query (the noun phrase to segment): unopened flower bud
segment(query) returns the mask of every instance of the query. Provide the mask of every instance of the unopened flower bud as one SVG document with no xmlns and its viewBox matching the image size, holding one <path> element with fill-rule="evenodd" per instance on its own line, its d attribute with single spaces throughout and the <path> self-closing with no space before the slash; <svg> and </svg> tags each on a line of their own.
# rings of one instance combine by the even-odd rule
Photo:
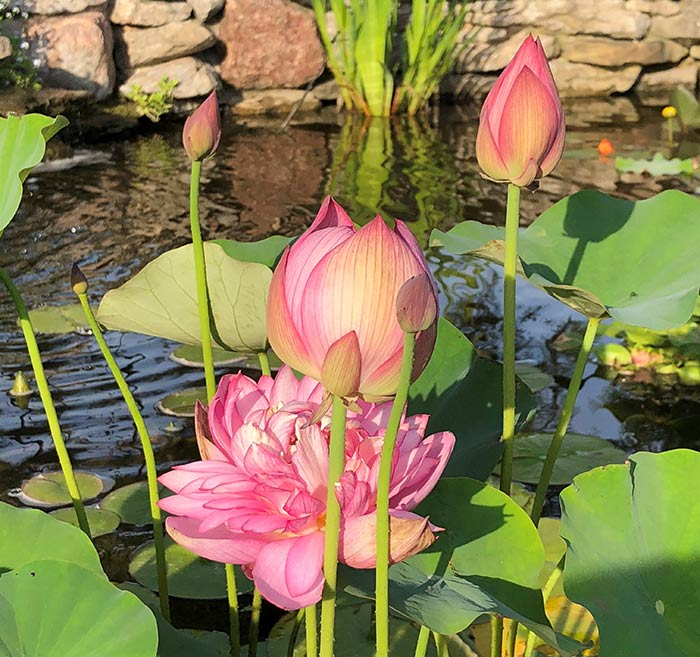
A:
<svg viewBox="0 0 700 657">
<path fill-rule="evenodd" d="M 215 90 L 186 120 L 183 131 L 183 144 L 190 161 L 201 161 L 213 155 L 217 148 L 221 137 L 221 129 L 217 96 Z"/>
<path fill-rule="evenodd" d="M 403 331 L 409 333 L 416 333 L 428 329 L 435 321 L 437 314 L 437 301 L 436 294 L 428 274 L 424 272 L 410 278 L 402 285 L 397 294 L 396 301 L 396 310 L 398 323 Z"/>
<path fill-rule="evenodd" d="M 74 263 L 71 272 L 71 285 L 75 294 L 79 295 L 86 294 L 88 287 L 88 283 L 87 279 L 77 264 L 78 263 Z"/>
<path fill-rule="evenodd" d="M 676 117 L 677 113 L 675 106 L 667 106 L 662 109 L 662 114 L 663 118 L 670 119 Z"/>
<path fill-rule="evenodd" d="M 9 392 L 10 396 L 15 397 L 24 397 L 31 394 L 32 390 L 23 372 L 22 371 L 18 371 L 15 376 L 14 384 Z"/>
<path fill-rule="evenodd" d="M 358 337 L 355 331 L 351 331 L 336 341 L 329 347 L 324 360 L 321 372 L 321 381 L 328 392 L 339 397 L 346 397 L 358 392 L 361 373 L 361 355 Z"/>
</svg>

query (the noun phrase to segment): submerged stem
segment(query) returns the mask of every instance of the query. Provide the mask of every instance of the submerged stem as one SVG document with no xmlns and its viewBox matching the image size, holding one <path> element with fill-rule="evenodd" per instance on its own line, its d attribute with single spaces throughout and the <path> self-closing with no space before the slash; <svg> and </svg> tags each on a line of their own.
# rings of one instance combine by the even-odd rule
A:
<svg viewBox="0 0 700 657">
<path fill-rule="evenodd" d="M 87 536 L 91 537 L 89 525 L 77 482 L 75 478 L 68 451 L 64 442 L 57 414 L 49 387 L 33 327 L 28 312 L 21 295 L 8 274 L 4 269 L 0 269 L 0 280 L 7 289 L 14 303 L 26 344 L 40 396 L 41 401 L 45 411 L 50 432 L 56 451 L 61 469 L 74 507 L 79 527 Z"/>
</svg>

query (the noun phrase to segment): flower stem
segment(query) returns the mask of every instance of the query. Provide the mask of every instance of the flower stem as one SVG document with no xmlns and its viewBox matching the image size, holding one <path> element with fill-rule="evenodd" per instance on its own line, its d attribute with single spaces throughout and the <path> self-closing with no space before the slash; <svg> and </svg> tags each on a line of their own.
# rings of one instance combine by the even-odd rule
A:
<svg viewBox="0 0 700 657">
<path fill-rule="evenodd" d="M 295 648 L 301 624 L 304 620 L 306 616 L 306 608 L 300 608 L 298 611 L 291 631 L 286 653 L 286 657 L 294 657 Z M 308 649 L 307 654 L 308 656 Z"/>
<path fill-rule="evenodd" d="M 230 653 L 231 657 L 240 657 L 240 624 L 236 582 L 235 575 L 234 565 L 226 563 L 225 570 L 229 611 Z"/>
<path fill-rule="evenodd" d="M 306 657 L 316 657 L 318 653 L 317 626 L 317 607 L 315 604 L 307 607 L 305 616 L 306 638 Z"/>
<path fill-rule="evenodd" d="M 501 463 L 500 489 L 510 496 L 512 477 L 513 444 L 515 429 L 515 342 L 516 284 L 517 248 L 519 217 L 520 188 L 509 182 L 507 196 L 505 239 L 504 289 L 503 370 L 503 427 L 502 438 L 505 448 Z"/>
<path fill-rule="evenodd" d="M 566 555 L 562 555 L 554 570 L 550 575 L 542 590 L 543 598 L 546 603 L 563 573 L 564 564 Z M 526 646 L 524 654 L 524 657 L 532 657 L 536 636 L 533 632 L 529 632 Z"/>
<path fill-rule="evenodd" d="M 199 312 L 200 329 L 207 395 L 209 402 L 214 395 L 216 390 L 210 329 L 210 324 L 204 246 L 202 240 L 199 219 L 199 190 L 201 167 L 201 161 L 192 161 L 190 192 L 190 224 L 194 256 L 198 308 Z"/>
<path fill-rule="evenodd" d="M 414 657 L 426 657 L 428 643 L 430 636 L 430 630 L 425 626 L 421 626 L 415 650 Z"/>
<path fill-rule="evenodd" d="M 444 635 L 438 633 L 433 631 L 433 637 L 436 645 L 437 657 L 449 657 L 449 654 L 446 640 Z"/>
<path fill-rule="evenodd" d="M 252 606 L 252 610 L 249 631 L 248 653 L 248 657 L 257 657 L 257 651 L 259 632 L 259 625 L 262 602 L 262 597 L 258 589 L 254 587 Z"/>
<path fill-rule="evenodd" d="M 266 351 L 261 351 L 257 353 L 262 374 L 267 376 L 271 376 L 271 370 L 268 356 Z"/>
<path fill-rule="evenodd" d="M 146 426 L 135 399 L 119 367 L 104 338 L 103 334 L 92 310 L 86 293 L 76 293 L 96 341 L 128 408 L 137 431 L 142 446 L 146 468 L 150 511 L 153 526 L 160 608 L 165 620 L 170 620 L 167 573 L 167 566 L 165 554 L 163 524 L 161 511 L 158 505 L 159 498 L 156 463 L 150 437 Z"/>
<path fill-rule="evenodd" d="M 412 370 L 415 345 L 415 334 L 406 332 L 404 336 L 403 352 L 399 382 L 387 425 L 382 448 L 377 487 L 376 530 L 376 577 L 375 581 L 376 615 L 376 657 L 389 657 L 389 604 L 388 577 L 390 550 L 389 497 L 391 473 L 393 461 L 393 454 L 400 424 L 405 408 Z"/>
<path fill-rule="evenodd" d="M 56 451 L 61 469 L 73 504 L 80 529 L 90 538 L 90 530 L 78 485 L 73 472 L 69 454 L 63 439 L 58 418 L 44 370 L 40 352 L 26 306 L 18 290 L 5 270 L 0 268 L 0 279 L 8 291 L 14 303 L 26 344 L 40 396 L 41 401 L 45 411 L 50 432 Z"/>
<path fill-rule="evenodd" d="M 545 498 L 553 472 L 556 460 L 558 455 L 572 416 L 576 400 L 581 384 L 585 368 L 597 331 L 601 318 L 589 318 L 586 329 L 563 405 L 559 421 L 553 436 L 539 479 L 531 513 L 531 518 L 536 526 L 541 516 Z"/>
<path fill-rule="evenodd" d="M 342 398 L 333 395 L 333 404 L 330 439 L 326 519 L 323 569 L 324 569 L 325 582 L 322 596 L 321 609 L 320 657 L 333 657 L 334 627 L 337 578 L 337 562 L 340 526 L 340 507 L 336 497 L 336 487 L 344 468 L 345 431 L 346 427 L 346 410 Z"/>
<path fill-rule="evenodd" d="M 502 657 L 503 629 L 503 618 L 497 615 L 495 615 L 490 617 L 491 631 L 491 657 Z"/>
</svg>

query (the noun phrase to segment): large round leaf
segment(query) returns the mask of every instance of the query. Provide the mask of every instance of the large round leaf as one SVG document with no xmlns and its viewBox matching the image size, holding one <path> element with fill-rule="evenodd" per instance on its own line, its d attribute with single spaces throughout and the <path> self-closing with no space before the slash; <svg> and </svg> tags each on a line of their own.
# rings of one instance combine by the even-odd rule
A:
<svg viewBox="0 0 700 657">
<path fill-rule="evenodd" d="M 149 263 L 135 276 L 122 286 L 107 293 L 98 307 L 97 318 L 107 328 L 153 335 L 187 344 L 200 345 L 201 341 L 192 245 L 186 245 L 163 254 Z M 266 349 L 266 301 L 272 274 L 271 270 L 262 264 L 238 261 L 232 258 L 216 243 L 204 243 L 208 289 L 212 318 L 212 341 L 216 347 L 230 351 L 257 352 Z"/>
<path fill-rule="evenodd" d="M 20 509 L 0 502 L 0 573 L 20 567 L 27 562 L 47 558 L 73 562 L 104 577 L 98 555 L 91 542 L 83 532 L 72 526 L 51 517 L 43 511 L 31 509 Z"/>
<path fill-rule="evenodd" d="M 692 314 L 700 285 L 700 199 L 672 189 L 646 200 L 634 202 L 612 197 L 591 189 L 566 197 L 547 210 L 520 234 L 518 249 L 524 275 L 551 295 L 590 317 L 611 316 L 623 322 L 655 329 L 665 329 L 684 324 Z M 434 231 L 431 244 L 444 247 L 452 253 L 473 252 L 496 261 L 502 261 L 502 251 L 492 229 L 486 232 L 478 222 L 463 222 L 448 232 Z"/>
<path fill-rule="evenodd" d="M 0 180 L 0 235 L 13 218 L 20 204 L 22 193 L 22 185 L 30 170 L 42 161 L 45 152 L 46 142 L 60 130 L 68 124 L 68 120 L 62 116 L 53 118 L 37 114 L 29 114 L 21 117 L 13 115 L 0 119 Z"/>
<path fill-rule="evenodd" d="M 700 453 L 688 450 L 675 450 L 661 454 L 639 453 L 632 456 L 628 464 L 602 467 L 576 477 L 573 484 L 562 492 L 562 535 L 568 545 L 564 582 L 567 597 L 591 610 L 600 632 L 600 657 L 619 657 L 624 654 L 639 657 L 684 657 L 697 654 L 700 635 L 698 612 L 700 603 Z"/>
<path fill-rule="evenodd" d="M 0 656 L 5 657 L 86 657 L 93 654 L 103 657 L 155 657 L 158 639 L 156 622 L 150 610 L 130 593 L 118 589 L 105 578 L 72 563 L 53 560 L 43 560 L 30 562 L 0 577 Z"/>
<path fill-rule="evenodd" d="M 263 264 L 273 270 L 284 249 L 295 239 L 278 235 L 274 235 L 259 241 L 244 242 L 222 239 L 212 241 L 222 247 L 229 256 L 237 260 L 244 262 L 251 262 Z"/>
<path fill-rule="evenodd" d="M 409 389 L 408 414 L 428 413 L 430 417 L 427 434 L 448 430 L 456 434 L 456 446 L 444 472 L 448 476 L 469 476 L 484 480 L 499 460 L 503 449 L 500 439 L 502 431 L 502 367 L 497 363 L 479 357 L 471 342 L 458 329 L 442 317 L 438 324 L 437 340 L 433 354 L 425 370 Z M 520 428 L 535 407 L 534 397 L 525 385 L 517 384 L 516 409 Z"/>
<path fill-rule="evenodd" d="M 120 523 L 120 517 L 115 513 L 106 509 L 91 507 L 86 507 L 85 511 L 90 531 L 92 538 L 96 538 L 110 533 L 116 530 Z M 51 516 L 61 521 L 79 528 L 79 523 L 74 507 L 66 507 L 54 511 L 50 513 Z"/>
<path fill-rule="evenodd" d="M 115 489 L 100 501 L 100 508 L 115 513 L 123 522 L 135 525 L 146 525 L 152 523 L 148 485 L 147 481 L 140 481 Z M 158 490 L 161 499 L 172 494 L 168 489 L 159 485 Z"/>
</svg>

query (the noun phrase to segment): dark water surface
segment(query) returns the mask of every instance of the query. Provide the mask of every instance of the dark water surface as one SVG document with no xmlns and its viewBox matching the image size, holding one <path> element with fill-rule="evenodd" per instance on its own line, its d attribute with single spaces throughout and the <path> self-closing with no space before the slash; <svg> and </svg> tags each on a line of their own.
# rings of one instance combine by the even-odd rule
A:
<svg viewBox="0 0 700 657">
<path fill-rule="evenodd" d="M 379 120 L 368 124 L 325 117 L 311 118 L 284 131 L 268 126 L 241 125 L 227 119 L 218 155 L 204 163 L 201 210 L 205 236 L 253 240 L 273 234 L 296 235 L 310 223 L 324 195 L 332 192 L 358 222 L 368 220 L 377 210 L 410 221 L 418 237 L 425 242 L 432 227 L 446 228 L 465 218 L 499 224 L 504 215 L 505 187 L 481 179 L 474 156 L 476 109 L 444 108 L 437 120 L 389 125 Z M 90 296 L 95 306 L 105 291 L 125 281 L 155 255 L 188 242 L 188 164 L 180 145 L 180 125 L 170 124 L 155 132 L 121 141 L 81 142 L 79 127 L 73 126 L 68 136 L 80 167 L 34 173 L 25 184 L 25 198 L 18 214 L 0 241 L 0 265 L 8 269 L 30 306 L 73 303 L 68 279 L 71 263 L 77 260 L 90 280 Z M 91 335 L 40 335 L 39 342 L 70 452 L 77 468 L 110 475 L 119 485 L 143 478 L 141 453 L 130 418 Z M 543 181 L 540 191 L 523 196 L 523 224 L 567 193 L 592 187 L 630 198 L 643 199 L 668 186 L 695 193 L 699 179 L 666 179 L 661 183 L 639 176 L 620 177 L 611 161 L 599 161 L 593 150 L 602 136 L 610 138 L 620 153 L 665 151 L 665 127 L 657 110 L 639 109 L 624 97 L 608 101 L 580 101 L 568 114 L 567 154 L 553 175 Z M 591 363 L 572 423 L 572 430 L 599 435 L 629 448 L 657 450 L 682 445 L 693 447 L 699 405 L 645 388 L 613 386 Z M 58 467 L 38 395 L 31 396 L 28 409 L 21 409 L 6 395 L 18 370 L 31 370 L 8 296 L 0 293 L 0 500 L 33 473 Z M 157 436 L 157 460 L 162 471 L 178 461 L 196 458 L 190 422 L 184 421 L 181 433 L 163 433 L 170 419 L 158 413 L 156 403 L 171 391 L 202 383 L 201 371 L 176 364 L 168 358 L 174 344 L 143 336 L 110 332 L 106 337 L 141 405 L 150 431 Z M 497 358 L 501 333 L 501 269 L 482 261 L 430 251 L 429 258 L 441 287 L 442 309 L 483 351 Z M 584 319 L 521 281 L 518 300 L 518 356 L 552 374 L 556 383 L 542 391 L 534 429 L 553 429 L 575 354 L 555 352 L 550 343 L 563 329 L 582 330 Z"/>
</svg>

